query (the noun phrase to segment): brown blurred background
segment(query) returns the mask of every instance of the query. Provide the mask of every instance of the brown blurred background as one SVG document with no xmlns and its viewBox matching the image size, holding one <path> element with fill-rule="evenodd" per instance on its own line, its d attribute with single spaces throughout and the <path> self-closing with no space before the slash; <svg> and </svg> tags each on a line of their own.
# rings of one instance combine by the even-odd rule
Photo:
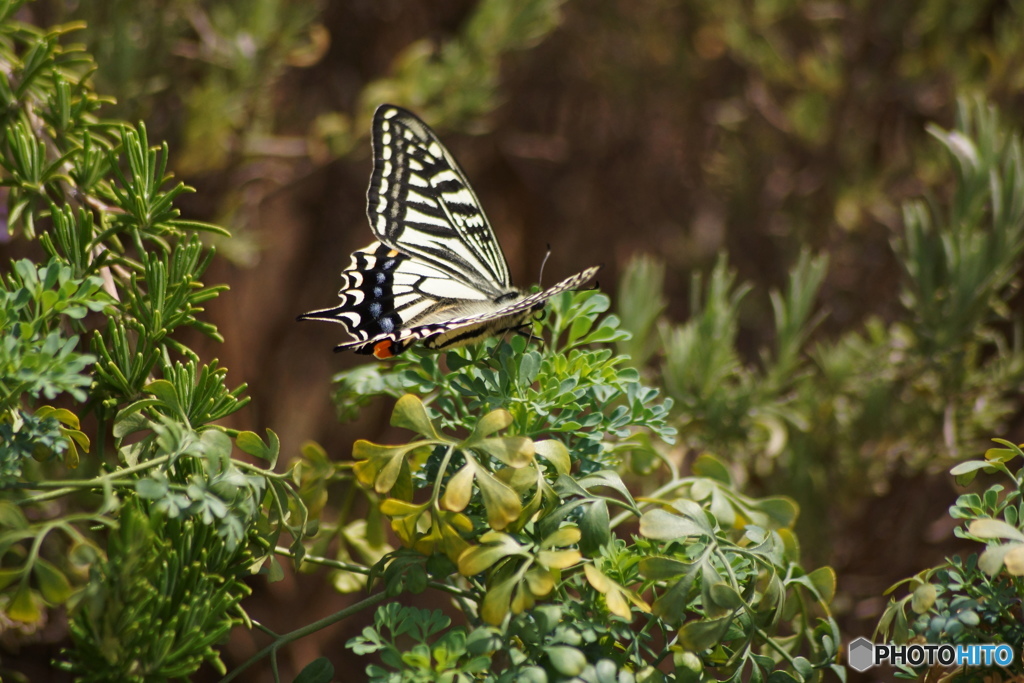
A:
<svg viewBox="0 0 1024 683">
<path fill-rule="evenodd" d="M 110 115 L 146 122 L 151 140 L 168 139 L 176 175 L 199 190 L 180 203 L 187 217 L 221 223 L 236 234 L 205 281 L 232 286 L 208 310 L 227 342 L 205 345 L 205 358 L 220 358 L 232 385 L 246 382 L 253 400 L 234 426 L 280 434 L 284 460 L 306 440 L 316 440 L 336 459 L 349 458 L 353 438 L 381 438 L 390 406 L 373 404 L 355 423 L 338 424 L 329 396 L 331 374 L 368 360 L 330 352 L 345 337 L 341 327 L 294 321 L 300 312 L 331 305 L 350 252 L 372 241 L 365 216 L 369 114 L 384 100 L 411 108 L 432 124 L 467 172 L 504 248 L 516 284 L 533 284 L 550 243 L 547 283 L 600 262 L 602 288 L 613 295 L 623 265 L 635 254 L 655 254 L 667 264 L 668 316 L 685 320 L 691 271 L 709 271 L 720 251 L 755 289 L 745 309 L 740 342 L 752 363 L 771 336 L 767 289 L 780 286 L 802 247 L 829 253 L 830 268 L 819 304 L 828 315 L 816 333 L 824 339 L 860 325 L 868 315 L 894 316 L 899 271 L 889 243 L 901 228 L 900 203 L 947 178 L 939 148 L 927 138 L 927 123 L 951 127 L 958 94 L 982 93 L 1016 121 L 1024 108 L 1024 7 L 1018 1 L 752 0 L 517 2 L 458 0 L 245 1 L 111 0 L 101 3 L 39 2 L 26 8 L 35 24 L 84 19 L 89 26 L 78 34 L 99 61 L 98 88 L 118 98 Z M 849 513 L 824 561 L 838 569 L 842 596 L 836 607 L 846 637 L 871 634 L 889 584 L 937 561 L 953 548 L 944 515 L 957 493 L 946 475 L 895 473 L 892 482 Z M 259 581 L 249 610 L 281 633 L 323 616 L 350 600 L 307 575 L 268 586 Z M 342 646 L 364 623 L 347 623 L 302 640 L 281 656 L 299 667 L 321 653 L 333 658 L 341 680 L 361 680 L 362 665 Z M 229 667 L 250 654 L 259 638 L 239 633 L 226 652 Z M 873 553 L 880 543 L 900 553 Z"/>
</svg>

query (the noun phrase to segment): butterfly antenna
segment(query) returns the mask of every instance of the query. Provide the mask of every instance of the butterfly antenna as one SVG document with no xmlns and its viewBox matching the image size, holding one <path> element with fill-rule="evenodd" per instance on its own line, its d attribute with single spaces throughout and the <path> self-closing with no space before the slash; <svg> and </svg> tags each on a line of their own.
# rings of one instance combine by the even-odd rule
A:
<svg viewBox="0 0 1024 683">
<path fill-rule="evenodd" d="M 543 275 L 546 264 L 551 254 L 551 247 L 549 243 L 546 246 L 546 252 L 540 268 L 540 271 L 538 280 L 539 284 L 543 282 Z"/>
</svg>

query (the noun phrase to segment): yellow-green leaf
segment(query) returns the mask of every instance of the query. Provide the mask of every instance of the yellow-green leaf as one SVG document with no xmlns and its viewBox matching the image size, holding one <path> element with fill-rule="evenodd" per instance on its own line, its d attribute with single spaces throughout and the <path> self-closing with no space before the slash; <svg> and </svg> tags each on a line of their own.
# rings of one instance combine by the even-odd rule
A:
<svg viewBox="0 0 1024 683">
<path fill-rule="evenodd" d="M 632 615 L 629 605 L 622 592 L 616 589 L 612 589 L 605 593 L 605 602 L 609 612 L 626 620 L 632 620 Z"/>
<path fill-rule="evenodd" d="M 525 581 L 531 593 L 537 597 L 544 597 L 551 593 L 555 586 L 555 579 L 554 572 L 540 567 L 532 567 L 525 575 Z"/>
<path fill-rule="evenodd" d="M 937 590 L 934 584 L 929 583 L 925 583 L 920 585 L 914 590 L 911 605 L 912 610 L 917 614 L 925 614 L 932 606 L 935 602 L 937 595 Z"/>
<path fill-rule="evenodd" d="M 581 532 L 579 528 L 574 526 L 566 526 L 557 530 L 548 536 L 541 542 L 540 547 L 544 549 L 568 546 L 579 542 L 581 537 Z"/>
<path fill-rule="evenodd" d="M 538 562 L 543 566 L 554 569 L 564 569 L 573 566 L 582 560 L 582 554 L 576 550 L 563 550 L 557 551 L 543 550 L 538 552 L 537 557 Z"/>
<path fill-rule="evenodd" d="M 497 583 L 489 588 L 482 602 L 480 612 L 482 620 L 491 625 L 500 625 L 509 611 L 509 607 L 512 591 L 518 582 L 514 576 Z"/>
<path fill-rule="evenodd" d="M 424 442 L 416 442 L 400 446 L 392 446 L 380 445 L 364 440 L 357 440 L 353 446 L 353 457 L 357 462 L 352 466 L 358 480 L 364 485 L 368 486 L 372 485 L 378 493 L 385 493 L 391 490 L 398 479 L 405 456 L 417 448 L 422 446 Z"/>
<path fill-rule="evenodd" d="M 680 643 L 686 650 L 693 652 L 701 652 L 715 646 L 722 639 L 732 620 L 732 616 L 720 617 L 722 618 L 693 621 L 686 623 L 679 629 Z"/>
<path fill-rule="evenodd" d="M 511 604 L 511 610 L 513 614 L 519 614 L 526 610 L 532 608 L 535 603 L 534 597 L 524 582 L 520 582 L 517 586 Z"/>
<path fill-rule="evenodd" d="M 520 498 L 513 490 L 482 469 L 478 469 L 476 473 L 476 482 L 481 492 L 487 515 L 488 523 L 492 529 L 501 530 L 517 519 L 522 509 Z"/>
<path fill-rule="evenodd" d="M 486 570 L 500 560 L 510 555 L 519 554 L 522 549 L 521 545 L 512 537 L 506 534 L 489 532 L 481 537 L 482 545 L 473 546 L 466 550 L 458 559 L 459 572 L 465 576 L 473 576 Z"/>
<path fill-rule="evenodd" d="M 583 568 L 586 579 L 591 586 L 600 593 L 605 593 L 610 589 L 613 584 L 609 578 L 592 564 L 586 564 Z"/>
<path fill-rule="evenodd" d="M 60 409 L 47 405 L 43 405 L 36 412 L 36 416 L 42 419 L 49 417 L 53 417 L 63 425 L 74 430 L 80 430 L 80 425 L 79 418 L 72 412 L 66 409 Z"/>
<path fill-rule="evenodd" d="M 1017 545 L 1004 555 L 1003 562 L 1007 572 L 1014 576 L 1020 576 L 1024 575 L 1024 545 Z"/>
<path fill-rule="evenodd" d="M 981 554 L 978 564 L 979 568 L 988 575 L 993 576 L 999 572 L 1003 565 L 1003 559 L 1008 552 L 1016 547 L 1021 547 L 1020 543 L 1011 543 L 1007 544 L 990 546 Z"/>
<path fill-rule="evenodd" d="M 571 468 L 571 461 L 568 449 L 562 442 L 554 439 L 549 439 L 534 442 L 535 453 L 549 462 L 554 467 L 557 474 L 561 474 L 568 475 Z"/>
<path fill-rule="evenodd" d="M 475 446 L 476 442 L 483 439 L 500 430 L 506 428 L 512 424 L 513 418 L 509 411 L 502 409 L 497 409 L 481 417 L 470 436 L 467 440 L 467 444 L 472 442 Z"/>
<path fill-rule="evenodd" d="M 515 468 L 527 467 L 534 459 L 534 445 L 531 439 L 519 436 L 511 437 L 494 437 L 482 439 L 474 442 L 472 447 L 489 455 L 509 466 Z"/>
<path fill-rule="evenodd" d="M 8 607 L 7 614 L 11 619 L 25 623 L 38 623 L 42 616 L 42 613 L 36 597 L 34 593 L 27 584 L 22 584 L 14 596 Z"/>
<path fill-rule="evenodd" d="M 462 536 L 459 531 L 468 532 L 472 531 L 472 523 L 465 515 L 451 512 L 443 512 L 439 517 L 437 527 L 439 533 L 438 544 L 439 548 L 452 562 L 457 564 L 461 556 L 470 548 L 470 544 Z"/>
<path fill-rule="evenodd" d="M 42 597 L 51 605 L 63 604 L 71 596 L 72 588 L 66 577 L 56 566 L 41 558 L 37 558 L 33 568 L 33 572 L 37 580 Z"/>
<path fill-rule="evenodd" d="M 410 430 L 434 440 L 441 440 L 432 423 L 423 402 L 417 397 L 411 394 L 404 394 L 396 404 L 390 421 L 393 426 Z"/>
<path fill-rule="evenodd" d="M 449 479 L 445 486 L 445 491 L 441 501 L 441 506 L 445 509 L 458 512 L 464 510 L 472 497 L 472 487 L 476 466 L 472 461 L 468 463 Z"/>
</svg>

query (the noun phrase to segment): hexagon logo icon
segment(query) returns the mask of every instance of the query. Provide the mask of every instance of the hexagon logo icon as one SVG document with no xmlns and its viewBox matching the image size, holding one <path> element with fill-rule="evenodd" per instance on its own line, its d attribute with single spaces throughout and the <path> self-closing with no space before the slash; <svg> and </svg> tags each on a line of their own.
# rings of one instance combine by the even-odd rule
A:
<svg viewBox="0 0 1024 683">
<path fill-rule="evenodd" d="M 859 672 L 863 672 L 874 665 L 874 646 L 872 642 L 863 637 L 859 637 L 848 644 L 848 662 L 850 667 Z"/>
</svg>

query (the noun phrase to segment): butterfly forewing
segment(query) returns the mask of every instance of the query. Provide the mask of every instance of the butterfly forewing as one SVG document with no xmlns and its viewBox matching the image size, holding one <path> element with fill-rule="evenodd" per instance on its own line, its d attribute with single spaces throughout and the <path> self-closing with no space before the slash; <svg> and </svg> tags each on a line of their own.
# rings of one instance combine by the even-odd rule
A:
<svg viewBox="0 0 1024 683">
<path fill-rule="evenodd" d="M 511 289 L 507 263 L 477 198 L 459 165 L 430 129 L 410 112 L 387 104 L 377 110 L 373 125 L 374 168 L 368 192 L 368 211 L 371 227 L 379 240 L 435 264 L 440 269 L 471 283 L 481 291 L 498 296 Z"/>
<path fill-rule="evenodd" d="M 506 260 L 475 195 L 456 161 L 424 123 L 406 110 L 383 104 L 375 114 L 373 125 L 374 166 L 367 195 L 369 221 L 378 241 L 353 253 L 351 263 L 342 274 L 341 302 L 335 307 L 305 314 L 299 318 L 341 322 L 355 340 L 335 347 L 386 358 L 399 354 L 412 343 L 422 343 L 427 349 L 440 349 L 471 343 L 492 336 L 523 329 L 534 312 L 540 310 L 551 297 L 584 284 L 595 275 L 599 267 L 591 267 L 543 291 L 526 296 L 511 285 Z"/>
</svg>

